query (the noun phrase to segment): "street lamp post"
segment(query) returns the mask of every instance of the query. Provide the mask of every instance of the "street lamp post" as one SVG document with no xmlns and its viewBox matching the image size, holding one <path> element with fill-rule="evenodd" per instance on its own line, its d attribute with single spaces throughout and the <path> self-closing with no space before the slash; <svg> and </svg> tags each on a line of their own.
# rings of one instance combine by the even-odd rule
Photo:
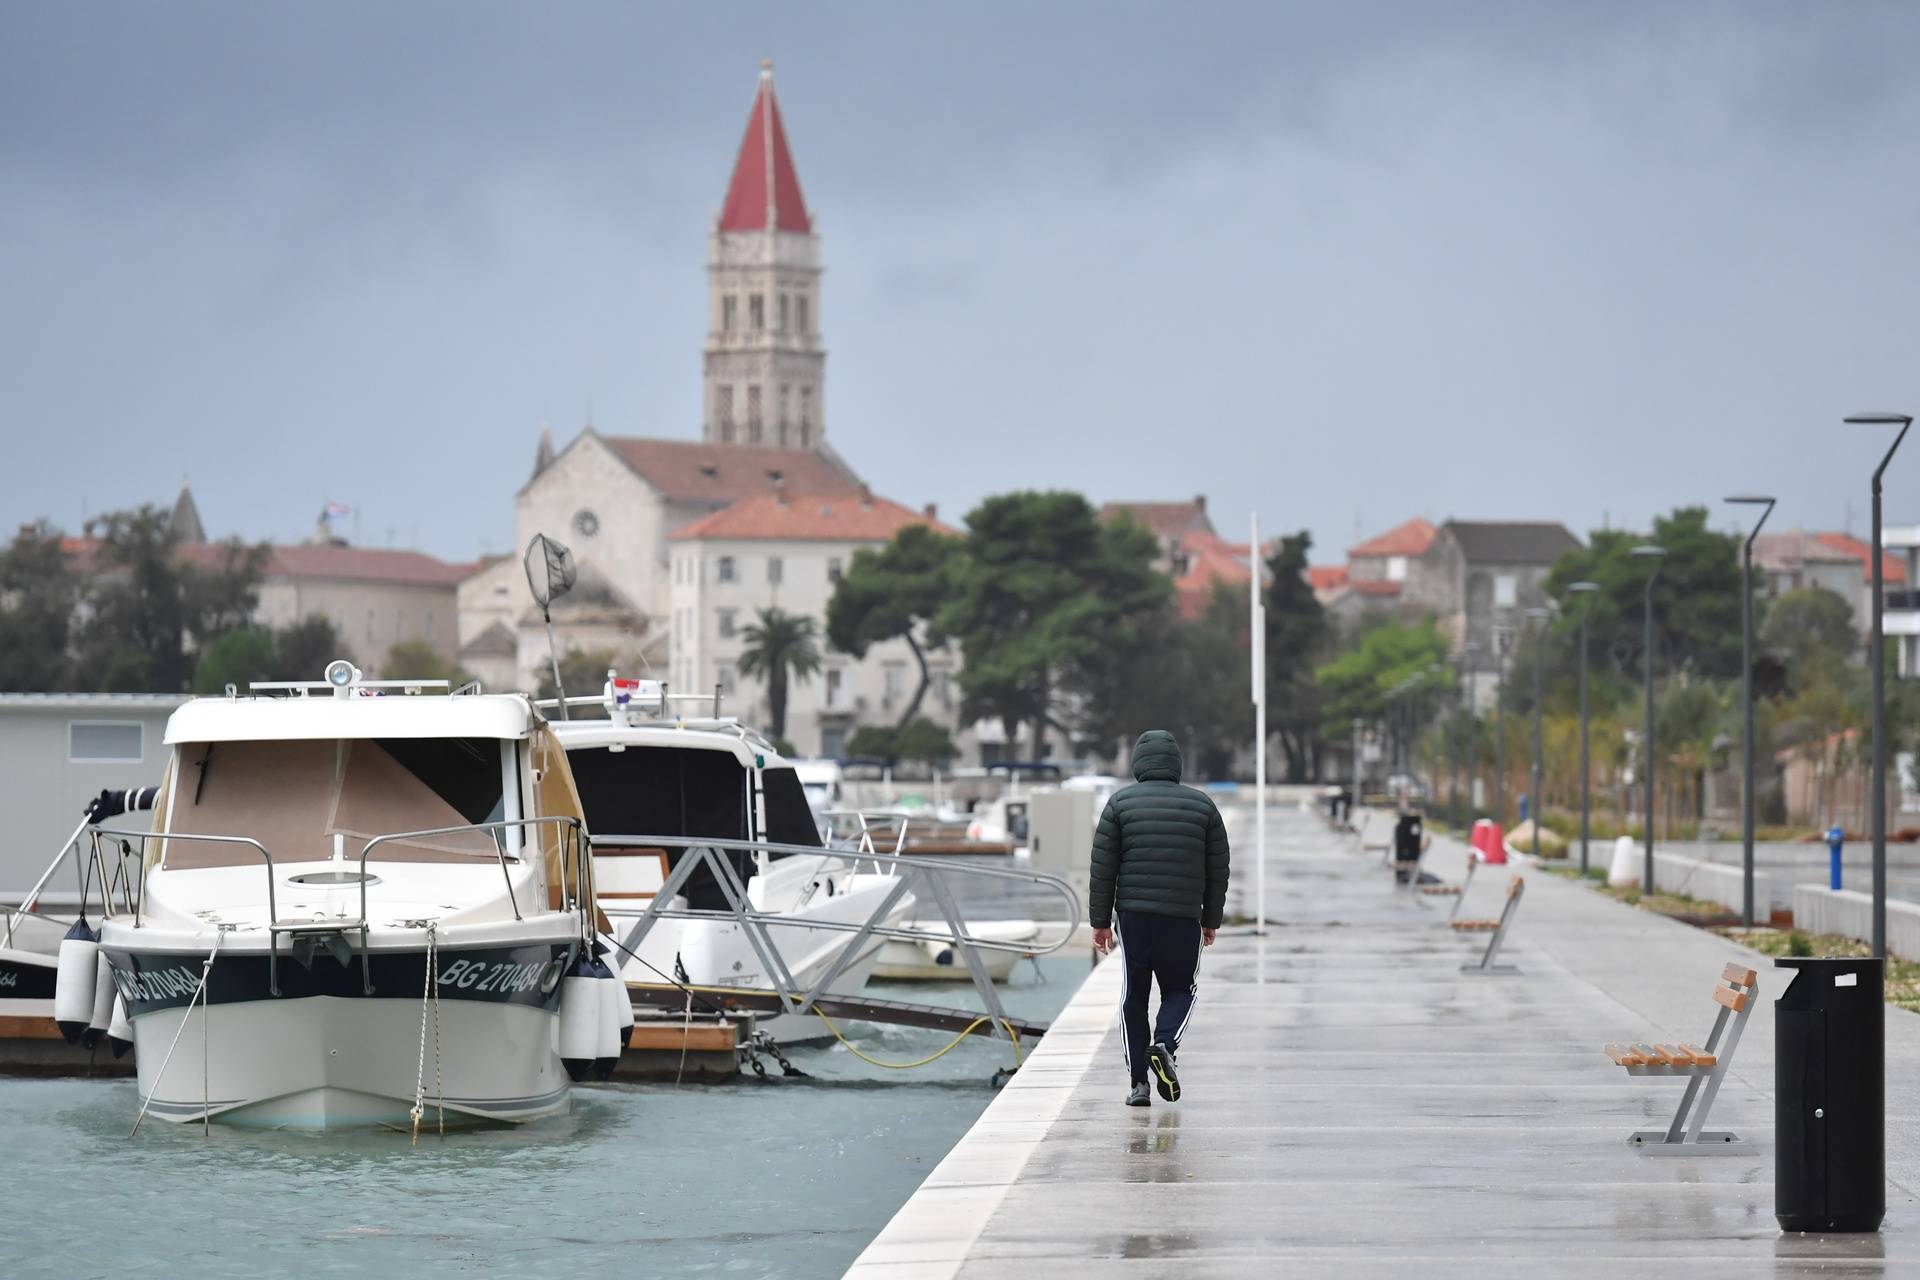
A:
<svg viewBox="0 0 1920 1280">
<path fill-rule="evenodd" d="M 1581 779 L 1580 868 L 1583 878 L 1589 869 L 1590 816 L 1590 784 L 1588 678 L 1588 616 L 1591 606 L 1590 600 L 1582 609 L 1580 617 L 1579 664 L 1579 700 L 1580 734 L 1579 765 Z M 1598 583 L 1582 580 L 1567 587 L 1570 594 L 1590 596 L 1600 590 Z"/>
<path fill-rule="evenodd" d="M 1467 804 L 1467 826 L 1471 827 L 1471 816 L 1476 808 L 1474 793 L 1478 774 L 1477 751 L 1477 708 L 1472 674 L 1477 671 L 1477 660 L 1482 648 L 1478 642 L 1467 642 L 1462 649 L 1462 700 L 1466 715 L 1461 728 L 1464 736 L 1463 753 L 1466 762 Z"/>
<path fill-rule="evenodd" d="M 1496 711 L 1493 730 L 1494 754 L 1494 792 L 1493 823 L 1504 830 L 1505 777 L 1504 772 L 1504 727 L 1505 693 L 1504 676 L 1507 647 L 1501 634 L 1496 629 L 1495 638 Z"/>
<path fill-rule="evenodd" d="M 1872 693 L 1871 837 L 1872 841 L 1872 952 L 1875 957 L 1884 958 L 1886 927 L 1886 812 L 1885 779 L 1887 765 L 1884 713 L 1883 562 L 1881 501 L 1883 474 L 1913 421 L 1912 415 L 1892 413 L 1859 413 L 1845 419 L 1849 424 L 1899 425 L 1899 433 L 1871 477 L 1872 591 L 1870 650 Z"/>
<path fill-rule="evenodd" d="M 1548 609 L 1536 607 L 1526 610 L 1526 616 L 1533 624 L 1534 663 L 1533 668 L 1532 752 L 1530 789 L 1531 853 L 1536 862 L 1540 857 L 1540 830 L 1543 819 L 1542 789 L 1543 717 L 1543 678 L 1545 635 L 1544 623 L 1551 613 Z"/>
<path fill-rule="evenodd" d="M 1634 547 L 1630 555 L 1653 563 L 1645 584 L 1643 612 L 1643 674 L 1644 696 L 1643 749 L 1642 755 L 1645 834 L 1645 851 L 1642 890 L 1647 896 L 1654 892 L 1654 745 L 1653 624 L 1652 606 L 1653 589 L 1664 563 L 1666 549 L 1650 544 Z"/>
<path fill-rule="evenodd" d="M 1755 802 L 1755 740 L 1753 682 L 1753 574 L 1752 559 L 1754 543 L 1777 500 L 1771 496 L 1737 495 L 1725 499 L 1728 503 L 1764 506 L 1760 516 L 1744 543 L 1742 560 L 1743 684 L 1743 924 L 1751 930 L 1755 922 L 1754 886 L 1756 809 Z"/>
</svg>

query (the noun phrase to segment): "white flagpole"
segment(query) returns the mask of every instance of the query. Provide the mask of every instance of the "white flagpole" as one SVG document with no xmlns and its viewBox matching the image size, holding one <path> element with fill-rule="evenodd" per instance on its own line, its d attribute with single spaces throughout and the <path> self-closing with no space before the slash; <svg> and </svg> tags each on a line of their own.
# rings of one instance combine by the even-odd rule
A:
<svg viewBox="0 0 1920 1280">
<path fill-rule="evenodd" d="M 1266 694 L 1262 562 L 1258 514 L 1251 515 L 1251 538 L 1249 552 L 1251 575 L 1250 599 L 1251 603 L 1250 633 L 1252 698 L 1255 711 L 1255 782 L 1256 786 L 1255 897 L 1256 933 L 1265 933 L 1267 767 Z"/>
</svg>

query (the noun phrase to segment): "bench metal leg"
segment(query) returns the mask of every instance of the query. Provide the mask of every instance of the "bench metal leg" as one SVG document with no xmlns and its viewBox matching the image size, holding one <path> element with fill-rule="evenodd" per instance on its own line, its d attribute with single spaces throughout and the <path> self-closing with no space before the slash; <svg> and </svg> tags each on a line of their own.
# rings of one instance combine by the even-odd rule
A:
<svg viewBox="0 0 1920 1280">
<path fill-rule="evenodd" d="M 1630 1136 L 1629 1143 L 1646 1155 L 1709 1155 L 1740 1154 L 1751 1150 L 1753 1144 L 1728 1131 L 1709 1131 L 1704 1128 L 1721 1084 L 1729 1068 L 1753 1003 L 1752 992 L 1745 1008 L 1729 1017 L 1730 1011 L 1722 1007 L 1704 1049 L 1715 1055 L 1716 1063 L 1710 1073 L 1691 1076 L 1670 1125 L 1665 1131 L 1654 1130 L 1638 1131 Z M 1720 1044 L 1724 1032 L 1725 1044 Z"/>
<path fill-rule="evenodd" d="M 1511 921 L 1517 909 L 1524 886 L 1523 882 L 1515 887 L 1517 891 L 1509 894 L 1497 925 L 1490 938 L 1485 952 L 1479 962 L 1463 965 L 1460 971 L 1465 974 L 1486 976 L 1517 974 L 1521 972 L 1515 965 L 1497 963 L 1498 954 Z"/>
</svg>

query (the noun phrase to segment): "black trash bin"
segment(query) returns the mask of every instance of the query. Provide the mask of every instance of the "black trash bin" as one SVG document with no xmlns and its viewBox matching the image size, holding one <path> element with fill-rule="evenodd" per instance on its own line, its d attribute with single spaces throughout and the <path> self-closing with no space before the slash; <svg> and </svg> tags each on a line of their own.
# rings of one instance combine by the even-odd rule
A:
<svg viewBox="0 0 1920 1280">
<path fill-rule="evenodd" d="M 1885 1214 L 1884 1029 L 1883 962 L 1872 958 L 1779 958 L 1775 965 L 1798 971 L 1775 1003 L 1776 1053 L 1776 1218 L 1786 1231 L 1875 1231 Z"/>
</svg>

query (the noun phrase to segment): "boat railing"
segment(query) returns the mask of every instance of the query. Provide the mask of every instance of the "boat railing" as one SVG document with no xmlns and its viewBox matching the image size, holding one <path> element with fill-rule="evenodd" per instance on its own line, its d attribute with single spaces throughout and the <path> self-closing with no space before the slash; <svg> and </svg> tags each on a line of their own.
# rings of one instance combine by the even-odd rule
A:
<svg viewBox="0 0 1920 1280">
<path fill-rule="evenodd" d="M 283 936 L 357 935 L 365 993 L 372 994 L 369 950 L 370 930 L 367 863 L 374 849 L 381 845 L 474 832 L 494 833 L 547 825 L 559 826 L 563 832 L 560 864 L 562 909 L 591 910 L 591 845 L 580 819 L 569 815 L 549 815 L 381 834 L 368 840 L 359 857 L 357 877 L 360 891 L 360 919 L 340 917 L 310 921 L 282 921 L 278 915 L 273 858 L 266 846 L 254 837 L 159 830 L 135 831 L 101 827 L 91 828 L 92 858 L 100 869 L 103 894 L 110 890 L 100 843 L 102 836 L 120 840 L 124 869 L 127 840 L 141 840 L 143 866 L 145 842 L 153 839 L 249 846 L 261 855 L 267 874 L 269 984 L 272 995 L 280 996 L 277 980 L 278 939 Z M 490 838 L 516 921 L 523 919 L 509 865 L 522 859 L 508 851 L 504 842 Z M 146 876 L 122 878 L 138 885 L 129 905 L 135 929 L 142 926 Z M 570 884 L 567 875 L 570 863 L 575 874 Z"/>
<path fill-rule="evenodd" d="M 1062 878 L 1040 872 L 946 862 L 862 849 L 846 849 L 706 837 L 599 834 L 593 838 L 602 846 L 683 851 L 626 936 L 614 939 L 624 953 L 637 958 L 640 946 L 660 919 L 734 921 L 752 946 L 788 1013 L 812 1013 L 818 1000 L 865 954 L 869 942 L 892 940 L 949 945 L 963 964 L 990 1017 L 994 1034 L 1007 1038 L 1005 1011 L 981 956 L 992 951 L 1037 958 L 1065 947 L 1082 919 L 1080 902 L 1072 886 Z M 728 854 L 804 857 L 876 867 L 889 881 L 888 890 L 863 921 L 804 918 L 756 908 Z M 1044 944 L 972 936 L 952 890 L 955 879 L 1045 890 L 1061 901 L 1066 926 L 1057 938 Z M 845 944 L 810 987 L 801 987 L 773 938 L 773 928 L 848 934 Z M 718 886 L 727 906 L 712 910 L 673 906 L 674 899 L 701 867 L 706 869 Z M 888 923 L 895 912 L 915 889 L 923 889 L 945 928 Z"/>
</svg>

